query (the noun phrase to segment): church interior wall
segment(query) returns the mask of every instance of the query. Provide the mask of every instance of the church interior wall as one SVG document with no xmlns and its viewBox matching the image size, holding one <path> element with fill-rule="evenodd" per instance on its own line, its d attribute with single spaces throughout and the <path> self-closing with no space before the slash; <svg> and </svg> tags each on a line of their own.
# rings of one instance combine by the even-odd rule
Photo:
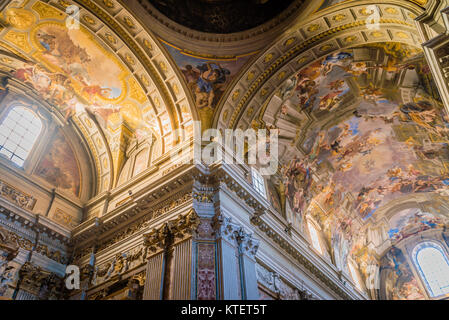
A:
<svg viewBox="0 0 449 320">
<path fill-rule="evenodd" d="M 107 1 L 16 0 L 0 5 L 0 127 L 13 109 L 24 107 L 43 126 L 28 154 L 22 159 L 0 140 L 0 296 L 15 300 L 71 299 L 75 300 L 168 299 L 194 300 L 233 299 L 329 300 L 336 299 L 447 299 L 449 292 L 436 295 L 424 280 L 417 251 L 430 247 L 449 257 L 449 190 L 449 116 L 447 64 L 447 0 L 391 0 L 374 3 L 379 27 L 373 30 L 367 21 L 372 14 L 366 1 L 284 1 L 283 13 L 245 31 L 215 34 L 185 27 L 180 16 L 167 17 L 157 9 L 158 0 Z M 194 121 L 201 123 L 202 129 L 265 129 L 279 132 L 279 167 L 277 173 L 258 182 L 251 176 L 257 165 L 193 162 Z M 66 291 L 63 280 L 68 265 L 80 266 L 81 288 Z M 70 3 L 81 8 L 81 28 L 73 30 L 65 24 Z M 240 19 L 232 28 L 246 23 Z"/>
</svg>

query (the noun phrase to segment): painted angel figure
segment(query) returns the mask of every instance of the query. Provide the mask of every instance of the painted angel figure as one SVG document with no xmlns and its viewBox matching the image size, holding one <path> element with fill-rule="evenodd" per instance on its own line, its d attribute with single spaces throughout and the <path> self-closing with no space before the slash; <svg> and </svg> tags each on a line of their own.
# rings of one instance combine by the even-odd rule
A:
<svg viewBox="0 0 449 320">
<path fill-rule="evenodd" d="M 230 75 L 230 71 L 227 69 L 222 67 L 216 63 L 208 62 L 197 66 L 197 68 L 200 72 L 200 75 L 197 80 L 197 87 L 195 93 L 197 96 L 197 103 L 200 108 L 206 106 L 212 108 L 213 108 L 213 103 L 218 91 L 223 87 L 228 75 Z M 198 97 L 200 97 L 200 101 L 198 101 Z"/>
</svg>

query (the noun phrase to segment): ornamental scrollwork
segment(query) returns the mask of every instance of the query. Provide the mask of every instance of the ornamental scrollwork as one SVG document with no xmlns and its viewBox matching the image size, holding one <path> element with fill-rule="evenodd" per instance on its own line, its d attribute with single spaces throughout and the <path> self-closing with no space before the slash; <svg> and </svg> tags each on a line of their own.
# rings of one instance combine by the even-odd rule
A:
<svg viewBox="0 0 449 320">
<path fill-rule="evenodd" d="M 1 180 L 0 181 L 0 196 L 1 196 L 9 200 L 21 208 L 31 210 L 33 210 L 36 200 L 35 198 L 18 190 L 12 186 Z"/>
</svg>

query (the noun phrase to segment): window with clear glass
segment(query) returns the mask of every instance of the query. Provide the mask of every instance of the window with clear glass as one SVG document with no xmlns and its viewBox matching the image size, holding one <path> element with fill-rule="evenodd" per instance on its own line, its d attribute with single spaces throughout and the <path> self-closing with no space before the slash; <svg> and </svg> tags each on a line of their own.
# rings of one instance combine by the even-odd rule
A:
<svg viewBox="0 0 449 320">
<path fill-rule="evenodd" d="M 309 222 L 308 225 L 309 233 L 311 238 L 312 244 L 313 247 L 321 254 L 322 254 L 322 250 L 319 238 L 318 232 L 314 225 L 313 224 Z"/>
<path fill-rule="evenodd" d="M 443 295 L 449 294 L 449 261 L 443 249 L 438 245 L 432 242 L 427 242 L 429 243 L 420 244 L 415 250 L 414 260 L 418 270 L 431 296 L 436 297 Z"/>
<path fill-rule="evenodd" d="M 260 195 L 262 195 L 265 199 L 266 197 L 266 195 L 265 182 L 262 176 L 256 169 L 252 168 L 252 179 L 253 185 Z"/>
<path fill-rule="evenodd" d="M 26 159 L 42 129 L 42 123 L 35 113 L 24 107 L 13 107 L 8 113 L 0 125 L 0 154 L 19 166 L 22 167 Z"/>
</svg>

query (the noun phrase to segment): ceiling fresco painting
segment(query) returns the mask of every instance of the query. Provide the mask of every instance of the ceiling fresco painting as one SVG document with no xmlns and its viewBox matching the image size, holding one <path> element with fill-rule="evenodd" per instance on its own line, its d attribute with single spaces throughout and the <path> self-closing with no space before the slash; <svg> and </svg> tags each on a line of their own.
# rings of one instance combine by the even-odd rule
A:
<svg viewBox="0 0 449 320">
<path fill-rule="evenodd" d="M 349 257 L 363 266 L 375 256 L 366 249 L 366 228 L 372 220 L 382 219 L 375 214 L 381 208 L 394 200 L 414 194 L 433 193 L 446 197 L 449 186 L 449 152 L 448 145 L 449 119 L 444 111 L 421 50 L 404 44 L 394 43 L 378 43 L 351 48 L 331 54 L 299 71 L 282 86 L 278 94 L 282 102 L 274 117 L 265 116 L 266 126 L 279 128 L 283 164 L 280 178 L 271 178 L 281 196 L 274 199 L 273 207 L 279 207 L 278 200 L 284 197 L 286 204 L 283 209 L 292 211 L 301 224 L 307 214 L 321 226 L 327 247 L 335 264 L 344 271 L 348 272 L 347 262 Z M 389 233 L 392 241 L 398 241 L 421 231 L 449 226 L 449 219 L 428 213 L 418 213 L 392 221 Z M 397 298 L 406 291 L 415 292 L 413 279 L 407 278 L 401 293 L 396 293 Z M 297 137 L 288 138 L 289 126 L 296 126 Z"/>
<path fill-rule="evenodd" d="M 217 59 L 211 58 L 209 59 L 197 57 L 189 54 L 168 44 L 164 44 L 179 68 L 194 99 L 195 105 L 199 111 L 204 128 L 210 128 L 212 118 L 214 111 L 227 87 L 242 68 L 250 59 L 251 55 L 241 57 L 222 59 Z"/>
<path fill-rule="evenodd" d="M 53 186 L 65 192 L 71 193 L 78 197 L 80 196 L 81 177 L 81 173 L 75 153 L 61 130 L 59 130 L 55 135 L 53 139 L 49 144 L 49 147 L 43 158 L 39 163 L 34 173 L 38 176 L 42 178 Z"/>
<path fill-rule="evenodd" d="M 399 248 L 392 247 L 381 260 L 380 267 L 380 274 L 383 279 L 381 291 L 385 295 L 382 299 L 393 300 L 425 300 L 425 296 L 422 289 L 420 287 L 416 278 L 413 274 L 409 264 L 405 257 L 404 253 Z"/>
<path fill-rule="evenodd" d="M 69 29 L 62 23 L 52 23 L 41 23 L 30 35 L 38 50 L 33 56 L 39 63 L 26 63 L 23 67 L 16 70 L 14 76 L 25 83 L 31 85 L 41 94 L 43 98 L 52 102 L 60 108 L 67 119 L 78 111 L 86 109 L 91 113 L 97 115 L 105 127 L 110 116 L 119 113 L 132 123 L 138 125 L 139 113 L 135 114 L 135 110 L 127 110 L 129 104 L 121 104 L 127 95 L 127 83 L 132 76 L 125 66 L 112 55 L 108 55 L 105 49 L 95 42 L 87 31 L 82 29 Z"/>
<path fill-rule="evenodd" d="M 294 160 L 285 170 L 287 191 L 292 199 L 296 198 L 293 208 L 298 212 L 303 212 L 307 204 L 304 198 L 311 186 L 311 170 L 319 172 L 328 171 L 332 182 L 336 184 L 336 194 L 341 190 L 350 191 L 355 198 L 354 208 L 362 219 L 369 218 L 379 206 L 400 194 L 432 191 L 443 188 L 449 184 L 447 173 L 448 167 L 447 139 L 446 134 L 449 130 L 448 119 L 437 102 L 427 91 L 426 76 L 429 72 L 414 50 L 394 43 L 393 46 L 356 48 L 331 55 L 299 72 L 284 90 L 285 101 L 279 116 L 288 116 L 288 107 L 294 106 L 298 111 L 313 115 L 327 113 L 327 122 L 322 121 L 311 126 L 305 141 L 298 146 L 305 154 L 306 158 Z M 301 190 L 289 183 L 298 170 L 302 173 L 299 184 L 303 186 L 304 194 L 293 197 L 292 187 L 297 192 Z M 332 113 L 345 111 L 338 124 L 329 117 Z M 402 88 L 396 89 L 395 83 L 402 74 Z M 374 58 L 370 61 L 356 61 L 364 56 Z M 431 153 L 438 148 L 438 154 Z M 378 59 L 385 61 L 382 65 Z"/>
<path fill-rule="evenodd" d="M 439 228 L 443 228 L 444 226 L 449 225 L 449 217 L 439 214 L 439 215 L 421 211 L 420 209 L 413 208 L 411 209 L 407 209 L 399 212 L 390 220 L 389 224 L 391 228 L 388 232 L 390 239 L 394 242 L 398 242 L 426 230 Z"/>
</svg>

